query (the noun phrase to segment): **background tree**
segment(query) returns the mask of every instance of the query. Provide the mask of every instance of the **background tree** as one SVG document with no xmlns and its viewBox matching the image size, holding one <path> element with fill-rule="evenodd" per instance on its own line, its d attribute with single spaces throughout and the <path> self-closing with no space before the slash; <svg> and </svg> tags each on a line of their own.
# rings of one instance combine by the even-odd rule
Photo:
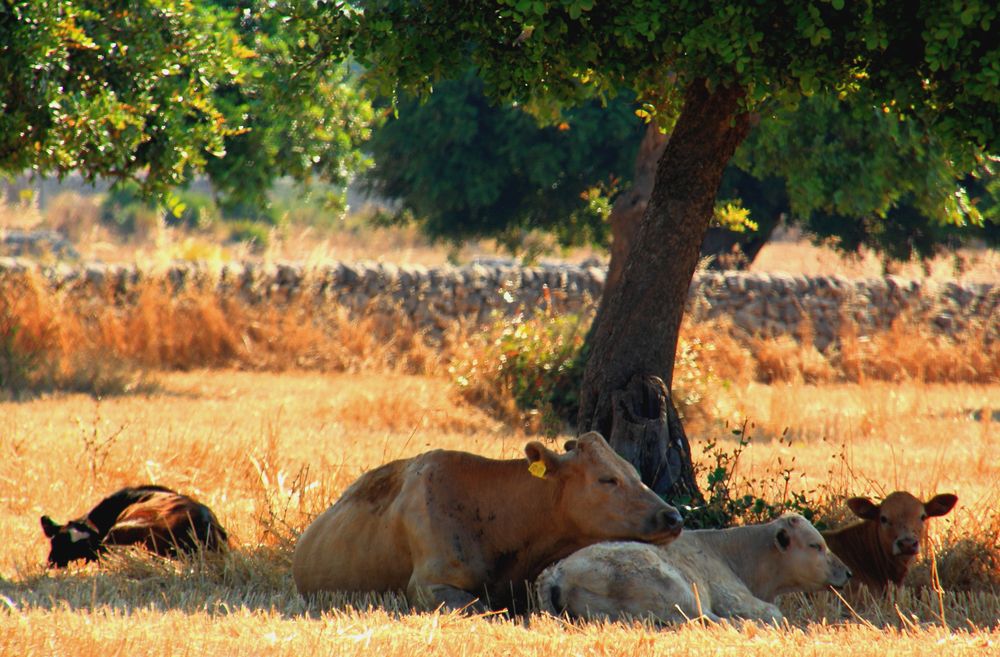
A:
<svg viewBox="0 0 1000 657">
<path fill-rule="evenodd" d="M 424 103 L 408 96 L 367 144 L 376 165 L 364 175 L 368 190 L 400 201 L 392 217 L 396 222 L 415 218 L 429 237 L 456 240 L 485 236 L 496 237 L 514 251 L 524 230 L 539 229 L 555 233 L 563 246 L 591 242 L 611 247 L 610 284 L 617 282 L 633 235 L 649 199 L 657 162 L 668 138 L 654 122 L 642 131 L 632 103 L 619 96 L 603 108 L 596 102 L 566 111 L 556 125 L 540 125 L 516 105 L 500 105 L 484 96 L 481 82 L 469 72 L 461 80 L 440 82 Z M 959 171 L 945 147 L 925 125 L 869 106 L 855 107 L 831 94 L 816 94 L 791 107 L 782 107 L 751 131 L 724 172 L 717 198 L 717 213 L 702 245 L 702 256 L 713 256 L 709 268 L 741 268 L 750 265 L 782 218 L 804 230 L 806 234 L 852 253 L 867 247 L 891 262 L 930 257 L 965 240 L 1000 241 L 1000 226 L 984 218 L 976 207 L 986 201 L 989 167 L 977 161 L 975 173 Z M 720 209 L 731 202 L 747 213 L 752 224 L 731 228 Z M 609 223 L 603 220 L 608 198 L 614 201 Z M 638 150 L 634 168 L 623 159 Z M 608 194 L 595 197 L 595 188 Z"/>
<path fill-rule="evenodd" d="M 313 24 L 316 9 L 304 6 L 298 20 L 288 21 L 257 0 L 166 0 L 112 3 L 89 0 L 5 0 L 0 6 L 0 172 L 11 176 L 29 170 L 38 174 L 63 176 L 77 171 L 87 180 L 137 181 L 145 197 L 160 195 L 200 174 L 208 174 L 226 211 L 266 217 L 267 192 L 278 177 L 287 175 L 303 181 L 317 176 L 340 185 L 366 163 L 359 149 L 373 117 L 370 105 L 348 80 L 345 67 L 304 67 L 292 55 L 312 38 L 301 30 Z"/>
<path fill-rule="evenodd" d="M 642 127 L 634 113 L 634 105 L 622 100 L 603 107 L 596 100 L 567 111 L 555 125 L 539 125 L 536 119 L 516 106 L 499 104 L 483 95 L 481 81 L 469 72 L 458 80 L 439 83 L 424 102 L 410 96 L 397 103 L 396 115 L 375 131 L 366 148 L 376 164 L 364 176 L 369 191 L 399 201 L 396 221 L 414 217 L 428 236 L 458 241 L 472 237 L 496 237 L 514 252 L 524 231 L 539 229 L 553 232 L 563 246 L 606 242 L 606 199 L 623 183 L 622 174 L 631 171 Z"/>
<path fill-rule="evenodd" d="M 366 4 L 363 11 L 349 4 L 326 5 L 330 21 L 317 29 L 323 53 L 336 57 L 350 52 L 387 91 L 404 86 L 427 90 L 436 78 L 453 77 L 473 64 L 491 94 L 520 100 L 544 113 L 555 103 L 571 103 L 626 87 L 634 90 L 654 108 L 674 119 L 669 141 L 658 163 L 649 202 L 617 286 L 606 288 L 590 339 L 578 426 L 633 443 L 624 447 L 648 481 L 676 497 L 697 495 L 684 435 L 668 394 L 684 302 L 725 167 L 750 129 L 750 109 L 793 103 L 816 92 L 837 93 L 908 120 L 929 122 L 951 151 L 968 163 L 979 149 L 996 152 L 1000 109 L 1000 39 L 995 38 L 998 9 L 993 3 L 970 1 L 958 7 L 929 1 L 915 6 L 892 2 L 788 2 L 752 5 L 740 2 L 621 2 L 509 0 L 458 4 L 432 0 L 423 3 L 389 2 Z M 669 447 L 681 452 L 680 472 L 668 461 Z"/>
<path fill-rule="evenodd" d="M 0 5 L 0 162 L 0 171 L 12 175 L 29 169 L 41 175 L 80 172 L 85 178 L 140 179 L 147 190 L 162 190 L 185 181 L 190 170 L 203 168 L 208 159 L 224 155 L 223 138 L 241 129 L 240 123 L 226 116 L 212 96 L 221 84 L 240 84 L 243 61 L 253 55 L 232 38 L 228 18 L 215 8 L 184 0 L 108 4 L 89 0 L 7 0 Z"/>
</svg>

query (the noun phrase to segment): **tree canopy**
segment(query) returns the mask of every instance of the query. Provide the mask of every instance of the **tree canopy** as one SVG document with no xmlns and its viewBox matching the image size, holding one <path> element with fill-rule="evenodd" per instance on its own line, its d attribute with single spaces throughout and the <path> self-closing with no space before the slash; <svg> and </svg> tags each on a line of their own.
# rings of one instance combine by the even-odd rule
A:
<svg viewBox="0 0 1000 657">
<path fill-rule="evenodd" d="M 453 77 L 472 63 L 485 82 L 488 94 L 517 99 L 540 110 L 629 88 L 656 108 L 678 110 L 678 91 L 698 79 L 716 86 L 736 85 L 743 90 L 742 105 L 754 107 L 771 98 L 790 104 L 822 90 L 861 97 L 884 111 L 933 122 L 939 135 L 996 152 L 1000 93 L 1000 57 L 996 44 L 998 8 L 992 2 L 971 0 L 957 9 L 949 2 L 920 2 L 916 7 L 897 2 L 804 2 L 789 0 L 780 3 L 698 2 L 694 0 L 623 2 L 509 0 L 459 4 L 434 0 L 416 5 L 404 2 L 344 3 L 325 5 L 329 21 L 316 34 L 325 53 L 354 56 L 388 92 L 401 88 L 429 90 L 437 80 Z"/>
<path fill-rule="evenodd" d="M 642 127 L 630 102 L 615 102 L 605 108 L 595 101 L 567 111 L 556 125 L 539 125 L 534 118 L 516 106 L 495 104 L 482 94 L 482 82 L 470 73 L 460 79 L 439 84 L 423 103 L 412 97 L 399 101 L 396 115 L 375 131 L 367 146 L 375 164 L 364 176 L 371 190 L 400 202 L 398 217 L 412 216 L 429 236 L 457 240 L 481 236 L 498 237 L 514 248 L 520 231 L 541 229 L 553 232 L 564 245 L 606 241 L 606 201 L 632 169 Z"/>
<path fill-rule="evenodd" d="M 345 82 L 344 67 L 305 68 L 293 55 L 307 38 L 299 30 L 312 24 L 308 20 L 288 21 L 257 0 L 150 0 L 111 4 L 94 0 L 5 0 L 0 6 L 0 173 L 12 175 L 28 170 L 44 175 L 78 172 L 88 179 L 137 180 L 149 194 L 186 183 L 194 174 L 207 173 L 230 204 L 257 205 L 276 177 L 290 175 L 303 180 L 315 174 L 339 183 L 363 162 L 358 150 L 373 114 L 366 100 Z"/>
</svg>

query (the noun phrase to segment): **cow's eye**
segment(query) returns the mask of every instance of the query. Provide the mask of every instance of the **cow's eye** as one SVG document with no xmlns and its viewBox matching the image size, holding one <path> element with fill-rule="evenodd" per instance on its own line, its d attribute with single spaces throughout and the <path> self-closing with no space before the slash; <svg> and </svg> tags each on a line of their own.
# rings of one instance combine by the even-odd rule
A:
<svg viewBox="0 0 1000 657">
<path fill-rule="evenodd" d="M 619 483 L 618 479 L 614 477 L 599 477 L 599 483 L 613 486 L 617 486 Z"/>
<path fill-rule="evenodd" d="M 815 544 L 810 544 L 809 548 L 810 547 L 820 552 L 824 551 L 823 550 L 823 546 L 822 545 L 818 543 L 813 543 Z"/>
<path fill-rule="evenodd" d="M 927 515 L 926 514 L 922 514 L 920 518 L 921 522 L 926 521 L 927 517 Z"/>
<path fill-rule="evenodd" d="M 880 520 L 882 524 L 888 524 L 888 518 L 884 516 L 881 516 Z"/>
</svg>

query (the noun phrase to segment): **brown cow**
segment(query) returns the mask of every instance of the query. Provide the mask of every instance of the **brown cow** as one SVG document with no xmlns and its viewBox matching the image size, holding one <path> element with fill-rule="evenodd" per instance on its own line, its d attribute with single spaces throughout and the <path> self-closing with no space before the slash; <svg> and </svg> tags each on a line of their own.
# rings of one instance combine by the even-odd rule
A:
<svg viewBox="0 0 1000 657">
<path fill-rule="evenodd" d="M 847 500 L 847 505 L 861 520 L 842 528 L 823 532 L 829 546 L 851 569 L 854 575 L 853 584 L 863 584 L 875 589 L 885 590 L 891 584 L 901 586 L 911 564 L 919 553 L 925 520 L 929 517 L 946 515 L 955 505 L 958 497 L 952 494 L 938 494 L 925 504 L 908 492 L 898 491 L 892 493 L 878 506 L 866 497 L 855 497 Z"/>
<path fill-rule="evenodd" d="M 293 575 L 298 591 L 304 595 L 320 591 L 405 591 L 412 605 L 432 609 L 442 605 L 456 610 L 481 599 L 493 609 L 526 609 L 528 585 L 544 567 L 584 546 L 603 540 L 620 539 L 668 541 L 681 532 L 682 517 L 641 482 L 636 469 L 614 452 L 599 434 L 592 432 L 566 443 L 566 454 L 556 454 L 538 442 L 529 442 L 524 449 L 528 459 L 494 460 L 463 452 L 437 450 L 382 466 L 363 475 L 302 533 L 293 555 Z"/>
<path fill-rule="evenodd" d="M 784 617 L 773 601 L 778 594 L 844 586 L 851 574 L 842 562 L 829 551 L 821 535 L 809 521 L 797 514 L 787 514 L 769 523 L 724 529 L 688 530 L 667 546 L 625 542 L 607 542 L 589 546 L 545 569 L 536 582 L 539 608 L 554 614 L 566 613 L 572 617 L 623 620 L 645 618 L 663 622 L 681 622 L 701 615 L 716 622 L 727 617 L 778 623 Z"/>
<path fill-rule="evenodd" d="M 107 497 L 84 516 L 59 525 L 46 515 L 40 518 L 44 533 L 50 540 L 49 566 L 64 567 L 71 561 L 82 559 L 93 562 L 112 545 L 140 545 L 153 552 L 165 556 L 175 556 L 180 552 L 193 552 L 200 548 L 216 550 L 227 544 L 228 536 L 210 509 L 190 497 L 161 486 L 146 485 L 137 487 L 126 487 Z"/>
</svg>

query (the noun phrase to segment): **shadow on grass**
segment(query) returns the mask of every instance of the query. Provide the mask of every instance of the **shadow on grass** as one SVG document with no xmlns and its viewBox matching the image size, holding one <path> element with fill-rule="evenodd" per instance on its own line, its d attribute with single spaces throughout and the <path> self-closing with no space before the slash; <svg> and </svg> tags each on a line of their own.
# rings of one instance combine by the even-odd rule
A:
<svg viewBox="0 0 1000 657">
<path fill-rule="evenodd" d="M 381 611 L 396 619 L 414 613 L 403 595 L 395 593 L 323 593 L 306 598 L 298 594 L 292 580 L 290 564 L 291 554 L 285 549 L 263 546 L 249 549 L 233 549 L 221 554 L 201 553 L 179 560 L 168 560 L 137 549 L 116 550 L 100 563 L 77 565 L 61 571 L 46 570 L 41 564 L 23 568 L 20 580 L 0 580 L 0 609 L 15 613 L 21 610 L 115 611 L 126 614 L 138 610 L 175 611 L 221 617 L 245 610 L 274 614 L 287 619 L 304 618 L 318 619 L 342 611 Z M 814 624 L 858 624 L 881 630 L 909 631 L 937 626 L 957 630 L 1000 628 L 1000 590 L 950 591 L 915 585 L 887 595 L 862 591 L 844 599 L 831 592 L 783 595 L 777 599 L 789 625 L 803 629 Z M 502 613 L 490 617 L 519 621 L 529 626 L 534 613 L 511 616 Z"/>
<path fill-rule="evenodd" d="M 24 567 L 20 580 L 0 580 L 0 608 L 87 611 L 106 609 L 127 612 L 139 609 L 172 610 L 213 615 L 227 615 L 238 608 L 275 613 L 288 618 L 305 616 L 318 618 L 325 613 L 340 609 L 364 610 L 377 608 L 393 614 L 407 614 L 411 610 L 403 595 L 388 593 L 324 593 L 306 598 L 298 594 L 292 581 L 289 552 L 267 547 L 231 549 L 223 553 L 198 553 L 174 561 L 134 548 L 116 550 L 97 563 L 75 564 L 64 570 L 48 570 L 41 564 Z"/>
</svg>

